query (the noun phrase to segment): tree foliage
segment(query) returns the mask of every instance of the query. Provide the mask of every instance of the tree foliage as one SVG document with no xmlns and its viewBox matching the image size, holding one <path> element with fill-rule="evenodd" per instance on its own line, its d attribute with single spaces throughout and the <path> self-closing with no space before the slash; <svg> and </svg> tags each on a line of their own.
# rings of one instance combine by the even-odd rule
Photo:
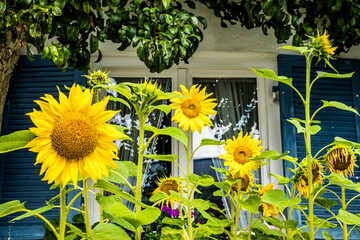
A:
<svg viewBox="0 0 360 240">
<path fill-rule="evenodd" d="M 255 28 L 261 28 L 264 34 L 268 34 L 269 29 L 273 29 L 278 43 L 282 43 L 292 38 L 293 44 L 299 46 L 315 32 L 317 28 L 326 29 L 334 41 L 333 45 L 338 46 L 337 53 L 346 52 L 351 47 L 360 43 L 360 33 L 357 27 L 360 22 L 360 7 L 355 0 L 330 0 L 326 1 L 318 0 L 310 1 L 304 0 L 174 0 L 38 0 L 1 0 L 0 5 L 0 39 L 11 29 L 20 24 L 24 24 L 28 29 L 26 40 L 28 46 L 33 45 L 42 56 L 51 59 L 61 68 L 66 68 L 69 63 L 77 69 L 84 70 L 89 68 L 91 54 L 98 52 L 98 62 L 103 57 L 98 43 L 110 41 L 118 45 L 117 49 L 121 51 L 132 45 L 136 50 L 138 58 L 153 72 L 160 72 L 182 61 L 187 62 L 197 49 L 203 37 L 202 30 L 208 25 L 205 18 L 196 16 L 189 11 L 196 8 L 196 3 L 203 4 L 213 10 L 215 16 L 221 19 L 221 26 L 226 28 L 228 24 L 239 23 L 248 29 Z M 45 45 L 47 39 L 58 41 Z"/>
</svg>

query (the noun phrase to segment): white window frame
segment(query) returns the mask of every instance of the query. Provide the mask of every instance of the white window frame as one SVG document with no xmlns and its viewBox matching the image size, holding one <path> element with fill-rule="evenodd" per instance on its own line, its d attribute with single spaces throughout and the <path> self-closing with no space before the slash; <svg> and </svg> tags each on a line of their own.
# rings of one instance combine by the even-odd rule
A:
<svg viewBox="0 0 360 240">
<path fill-rule="evenodd" d="M 93 65 L 92 68 L 100 68 L 110 72 L 109 76 L 114 78 L 119 77 L 130 78 L 135 77 L 168 78 L 172 78 L 172 91 L 180 91 L 180 85 L 185 85 L 188 89 L 192 84 L 192 78 L 256 78 L 257 84 L 259 127 L 260 137 L 265 150 L 270 150 L 282 151 L 281 140 L 280 117 L 280 109 L 278 100 L 274 100 L 272 91 L 272 87 L 278 85 L 277 81 L 261 78 L 254 74 L 248 67 L 260 69 L 264 68 L 271 69 L 277 72 L 277 67 L 276 54 L 268 53 L 239 53 L 198 51 L 194 57 L 190 59 L 190 64 L 186 64 L 182 63 L 178 66 L 174 66 L 170 69 L 166 70 L 161 73 L 150 73 L 148 69 L 132 53 L 122 52 L 125 55 L 108 55 L 99 63 Z M 270 165 L 263 166 L 261 169 L 261 180 L 262 184 L 267 184 L 271 182 L 277 183 L 276 179 L 270 176 L 269 173 L 274 173 L 279 175 L 283 175 L 283 164 L 281 159 L 277 161 L 272 161 Z M 178 162 L 182 168 L 186 171 L 186 152 L 182 144 L 177 141 L 172 141 L 172 153 L 179 156 Z M 89 198 L 90 212 L 91 223 L 99 220 L 99 209 L 94 196 Z M 172 170 L 172 176 L 182 175 L 177 166 L 173 163 Z M 193 167 L 191 167 L 191 172 L 193 171 Z"/>
</svg>

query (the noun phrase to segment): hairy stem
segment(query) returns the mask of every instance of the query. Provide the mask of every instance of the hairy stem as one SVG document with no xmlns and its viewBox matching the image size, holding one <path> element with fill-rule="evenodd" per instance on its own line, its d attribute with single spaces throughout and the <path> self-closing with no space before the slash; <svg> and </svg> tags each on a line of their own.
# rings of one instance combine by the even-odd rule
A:
<svg viewBox="0 0 360 240">
<path fill-rule="evenodd" d="M 59 235 L 59 240 L 63 240 L 65 238 L 66 220 L 67 215 L 66 198 L 66 189 L 61 182 L 60 187 L 60 216 Z"/>
<path fill-rule="evenodd" d="M 83 180 L 84 196 L 84 213 L 85 211 L 84 218 L 86 230 L 86 232 L 89 236 L 91 233 L 91 227 L 89 217 L 89 212 L 88 199 L 88 195 L 87 180 Z"/>
</svg>

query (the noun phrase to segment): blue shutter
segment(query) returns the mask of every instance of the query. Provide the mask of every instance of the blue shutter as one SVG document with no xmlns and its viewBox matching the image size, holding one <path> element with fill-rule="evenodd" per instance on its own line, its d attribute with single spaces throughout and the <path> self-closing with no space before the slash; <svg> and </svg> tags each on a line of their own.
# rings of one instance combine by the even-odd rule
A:
<svg viewBox="0 0 360 240">
<path fill-rule="evenodd" d="M 359 92 L 360 81 L 359 60 L 340 59 L 331 62 L 335 68 L 341 73 L 355 72 L 354 76 L 350 79 L 328 79 L 326 78 L 317 80 L 313 88 L 311 98 L 311 114 L 322 105 L 321 100 L 334 101 L 339 101 L 360 111 Z M 333 141 L 335 136 L 338 136 L 354 142 L 359 142 L 360 136 L 360 118 L 352 113 L 332 108 L 325 108 L 317 114 L 315 120 L 321 121 L 321 131 L 312 137 L 312 155 L 316 154 L 320 149 Z M 289 87 L 280 83 L 280 103 L 283 151 L 290 151 L 290 155 L 299 159 L 299 161 L 305 157 L 305 148 L 303 134 L 296 134 L 296 130 L 294 126 L 285 119 L 294 118 L 304 119 L 304 107 L 298 95 Z M 286 55 L 278 55 L 279 75 L 285 76 L 293 78 L 293 85 L 305 96 L 305 58 L 302 56 Z M 316 64 L 316 59 L 313 67 L 312 65 L 311 80 L 316 76 L 316 71 L 323 71 L 334 72 L 329 68 L 320 63 Z M 315 209 L 316 216 L 323 219 L 327 219 L 331 216 L 327 211 L 320 207 L 316 206 Z M 335 239 L 342 239 L 342 231 L 339 227 L 332 230 L 326 229 Z M 336 214 L 341 205 L 336 197 L 332 193 L 327 193 L 322 196 L 330 198 L 338 202 L 337 206 L 330 208 Z M 358 211 L 355 206 L 360 206 L 360 199 L 358 198 L 352 202 L 348 210 L 356 214 Z M 284 161 L 285 176 L 289 177 L 293 175 L 286 169 L 293 166 L 286 161 Z M 355 183 L 359 182 L 358 178 L 360 173 L 358 168 L 355 168 L 355 175 L 352 179 Z M 330 189 L 336 192 L 341 196 L 341 191 L 339 187 L 331 186 Z M 351 235 L 351 239 L 359 239 L 357 231 L 353 231 Z M 347 201 L 354 196 L 354 192 L 347 191 Z M 295 220 L 300 220 L 303 225 L 304 221 L 298 213 Z M 320 230 L 316 237 L 323 238 Z M 320 156 L 326 153 L 324 151 Z"/>
<path fill-rule="evenodd" d="M 25 114 L 31 112 L 33 108 L 39 109 L 38 105 L 32 101 L 38 99 L 46 93 L 50 94 L 58 99 L 58 91 L 56 86 L 60 87 L 61 91 L 67 92 L 63 85 L 71 86 L 75 82 L 84 85 L 86 84 L 82 73 L 69 68 L 66 72 L 62 72 L 54 63 L 47 59 L 41 59 L 40 56 L 36 56 L 34 61 L 28 60 L 26 56 L 21 56 L 12 78 L 9 92 L 7 98 L 2 129 L 2 134 L 8 134 L 15 131 L 27 129 L 33 125 L 29 117 Z M 0 155 L 0 203 L 18 199 L 22 202 L 26 202 L 25 206 L 29 209 L 36 209 L 45 205 L 45 201 L 47 201 L 58 194 L 58 189 L 50 190 L 50 186 L 45 181 L 41 181 L 43 176 L 39 176 L 40 169 L 40 165 L 34 166 L 36 154 L 25 150 L 20 150 L 9 153 Z M 18 221 L 9 223 L 16 215 L 0 218 L 0 239 L 10 239 L 14 240 L 33 239 L 42 239 L 44 235 L 43 223 L 39 218 L 31 217 Z M 49 220 L 55 218 L 59 218 L 60 213 L 57 207 L 43 214 Z"/>
</svg>

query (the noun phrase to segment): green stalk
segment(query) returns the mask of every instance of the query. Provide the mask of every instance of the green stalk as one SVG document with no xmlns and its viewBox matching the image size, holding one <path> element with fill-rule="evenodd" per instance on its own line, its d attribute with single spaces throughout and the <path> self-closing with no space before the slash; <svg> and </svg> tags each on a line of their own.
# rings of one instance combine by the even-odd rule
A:
<svg viewBox="0 0 360 240">
<path fill-rule="evenodd" d="M 293 182 L 290 196 L 290 199 L 291 201 L 294 197 L 296 188 L 296 186 Z M 292 220 L 292 214 L 294 210 L 294 206 L 290 206 L 288 220 Z M 292 232 L 290 228 L 288 228 L 287 231 L 287 239 L 290 240 L 291 240 L 291 238 Z"/>
<path fill-rule="evenodd" d="M 66 222 L 67 213 L 66 206 L 66 188 L 64 187 L 62 183 L 60 185 L 60 217 L 59 236 L 59 240 L 64 240 L 65 236 Z"/>
<path fill-rule="evenodd" d="M 251 230 L 253 215 L 253 213 L 250 213 L 249 225 L 248 232 L 248 240 L 251 240 Z"/>
<path fill-rule="evenodd" d="M 186 147 L 187 163 L 187 175 L 186 179 L 187 185 L 187 197 L 189 201 L 188 206 L 187 204 L 187 209 L 188 227 L 188 239 L 191 240 L 193 239 L 192 233 L 192 229 L 191 212 L 191 199 L 192 197 L 190 191 L 190 181 L 188 177 L 191 171 L 191 167 L 190 148 L 190 133 L 191 135 L 190 129 L 188 129 L 187 134 L 188 146 Z"/>
<path fill-rule="evenodd" d="M 305 132 L 305 136 L 306 154 L 308 174 L 308 190 L 309 198 L 308 196 L 309 210 L 309 214 L 308 218 L 309 224 L 309 228 L 310 240 L 314 240 L 314 213 L 313 184 L 312 164 L 311 147 L 311 136 L 309 132 Z M 310 74 L 311 66 L 312 54 L 311 52 L 307 58 L 306 56 L 306 90 L 305 113 L 305 126 L 306 130 L 309 130 L 311 121 L 310 120 Z"/>
<path fill-rule="evenodd" d="M 142 180 L 143 160 L 143 155 L 145 150 L 144 147 L 144 133 L 145 117 L 140 108 L 140 111 L 137 111 L 139 118 L 139 150 L 138 161 L 137 174 L 137 178 L 135 195 L 136 201 L 137 199 L 140 203 L 141 201 L 142 195 L 141 191 L 142 187 L 141 185 Z M 141 240 L 141 226 L 140 226 L 136 229 L 135 238 L 137 240 Z M 136 205 L 136 213 L 140 212 L 141 211 L 141 207 L 140 205 Z"/>
<path fill-rule="evenodd" d="M 241 184 L 242 180 L 240 180 L 237 184 L 238 188 L 237 189 L 237 194 L 236 209 L 235 218 L 234 235 L 234 240 L 238 239 L 237 238 L 237 234 L 239 221 L 239 217 L 241 208 L 240 206 L 240 202 L 241 192 L 240 194 L 241 188 Z M 250 229 L 250 224 L 249 226 L 249 231 Z M 251 231 L 250 233 L 250 238 L 251 236 Z"/>
<path fill-rule="evenodd" d="M 345 188 L 343 187 L 341 187 L 342 197 L 341 202 L 343 211 L 344 210 L 346 210 L 346 203 L 345 192 Z M 342 227 L 344 240 L 348 240 L 347 226 L 346 222 L 345 224 L 344 222 Z"/>
<path fill-rule="evenodd" d="M 86 230 L 86 232 L 89 236 L 91 233 L 91 227 L 89 217 L 88 197 L 88 191 L 87 184 L 87 180 L 83 180 L 84 196 L 84 213 L 85 211 L 84 218 Z"/>
</svg>

